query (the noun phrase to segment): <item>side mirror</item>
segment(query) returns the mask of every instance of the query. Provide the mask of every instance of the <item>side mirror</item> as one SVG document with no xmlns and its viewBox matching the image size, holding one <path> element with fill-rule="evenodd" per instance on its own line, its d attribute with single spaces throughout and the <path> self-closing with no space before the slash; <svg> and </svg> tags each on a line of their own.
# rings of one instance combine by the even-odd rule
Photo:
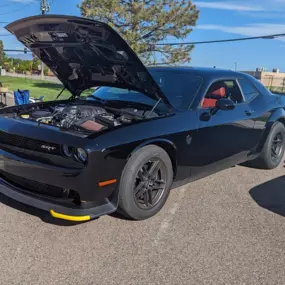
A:
<svg viewBox="0 0 285 285">
<path fill-rule="evenodd" d="M 235 106 L 234 102 L 230 99 L 226 98 L 222 98 L 216 102 L 216 108 L 220 110 L 232 110 L 236 107 Z"/>
</svg>

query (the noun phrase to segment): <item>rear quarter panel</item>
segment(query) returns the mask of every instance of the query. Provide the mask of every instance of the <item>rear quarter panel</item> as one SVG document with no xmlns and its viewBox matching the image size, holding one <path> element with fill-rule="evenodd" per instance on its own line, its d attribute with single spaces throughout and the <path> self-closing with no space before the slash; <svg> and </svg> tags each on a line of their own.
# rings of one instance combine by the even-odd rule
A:
<svg viewBox="0 0 285 285">
<path fill-rule="evenodd" d="M 260 137 L 259 144 L 257 148 L 257 153 L 261 152 L 273 126 L 275 122 L 279 121 L 285 125 L 285 109 L 284 111 L 285 103 L 285 97 L 280 95 L 272 94 L 269 95 L 259 96 L 256 98 L 256 102 L 257 110 L 254 128 L 260 132 Z"/>
</svg>

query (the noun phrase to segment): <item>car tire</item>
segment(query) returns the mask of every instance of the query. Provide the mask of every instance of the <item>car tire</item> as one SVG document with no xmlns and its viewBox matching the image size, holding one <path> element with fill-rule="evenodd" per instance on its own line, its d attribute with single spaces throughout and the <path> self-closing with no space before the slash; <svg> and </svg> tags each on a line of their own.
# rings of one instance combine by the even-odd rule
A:
<svg viewBox="0 0 285 285">
<path fill-rule="evenodd" d="M 250 166 L 262 169 L 273 169 L 279 166 L 280 163 L 284 155 L 285 133 L 285 128 L 283 124 L 279 122 L 276 122 L 273 126 L 264 145 L 264 146 L 260 155 L 258 158 L 250 162 L 249 163 Z"/>
<path fill-rule="evenodd" d="M 143 220 L 151 217 L 158 213 L 164 205 L 168 197 L 173 179 L 173 169 L 171 160 L 167 153 L 161 148 L 155 145 L 148 145 L 140 149 L 133 154 L 128 161 L 123 171 L 119 187 L 119 207 L 118 212 L 128 218 L 135 220 Z"/>
</svg>

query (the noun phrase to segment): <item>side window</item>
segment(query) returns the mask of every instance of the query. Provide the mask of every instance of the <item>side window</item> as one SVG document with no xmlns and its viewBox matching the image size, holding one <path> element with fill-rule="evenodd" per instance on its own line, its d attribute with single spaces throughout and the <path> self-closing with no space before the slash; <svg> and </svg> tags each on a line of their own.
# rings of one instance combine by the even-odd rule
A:
<svg viewBox="0 0 285 285">
<path fill-rule="evenodd" d="M 259 95 L 259 93 L 255 88 L 248 80 L 244 79 L 238 79 L 240 86 L 244 95 L 245 99 L 247 102 L 251 100 L 255 97 Z"/>
<path fill-rule="evenodd" d="M 234 80 L 224 80 L 222 81 L 218 81 L 212 84 L 208 90 L 206 95 L 202 102 L 202 108 L 211 108 L 215 107 L 217 100 L 218 100 L 223 97 L 232 99 L 236 104 L 243 102 L 243 97 L 236 81 Z"/>
</svg>

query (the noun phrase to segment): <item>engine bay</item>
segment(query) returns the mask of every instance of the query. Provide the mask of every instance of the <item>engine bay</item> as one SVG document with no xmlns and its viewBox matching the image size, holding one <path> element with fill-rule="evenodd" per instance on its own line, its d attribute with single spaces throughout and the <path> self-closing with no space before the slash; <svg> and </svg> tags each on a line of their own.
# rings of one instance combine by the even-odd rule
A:
<svg viewBox="0 0 285 285">
<path fill-rule="evenodd" d="M 46 124 L 58 127 L 63 130 L 82 132 L 97 132 L 106 129 L 143 120 L 147 118 L 151 118 L 160 116 L 156 112 L 141 110 L 134 108 L 128 108 L 118 109 L 98 106 L 94 104 L 86 102 L 82 103 L 74 102 L 66 102 L 68 103 L 48 104 L 38 104 L 25 109 L 20 108 L 16 113 L 14 110 L 13 117 L 39 122 L 39 124 Z"/>
</svg>

